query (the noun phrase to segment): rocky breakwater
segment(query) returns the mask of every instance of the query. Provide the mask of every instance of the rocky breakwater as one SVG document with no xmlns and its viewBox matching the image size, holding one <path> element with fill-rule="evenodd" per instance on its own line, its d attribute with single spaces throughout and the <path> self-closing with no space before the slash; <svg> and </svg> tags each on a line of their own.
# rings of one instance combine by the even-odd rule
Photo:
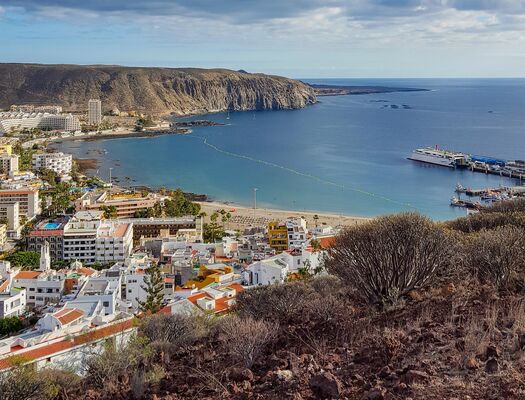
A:
<svg viewBox="0 0 525 400">
<path fill-rule="evenodd" d="M 167 114 L 185 115 L 210 112 L 225 111 L 297 109 L 316 102 L 316 96 L 313 89 L 302 82 L 282 77 L 219 69 L 194 69 L 125 67 L 119 66 L 99 66 L 20 64 L 0 64 L 0 107 L 6 108 L 13 104 L 58 104 L 71 111 L 86 112 L 88 100 L 92 98 L 102 99 L 104 111 L 116 108 L 122 111 L 136 111 L 158 115 Z"/>
</svg>

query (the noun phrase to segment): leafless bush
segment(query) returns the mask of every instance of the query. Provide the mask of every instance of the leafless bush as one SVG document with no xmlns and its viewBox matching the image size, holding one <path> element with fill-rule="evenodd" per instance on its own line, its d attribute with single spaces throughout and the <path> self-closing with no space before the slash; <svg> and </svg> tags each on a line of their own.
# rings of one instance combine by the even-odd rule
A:
<svg viewBox="0 0 525 400">
<path fill-rule="evenodd" d="M 226 337 L 225 346 L 227 351 L 247 368 L 251 368 L 254 363 L 263 352 L 266 347 L 276 336 L 278 326 L 274 323 L 267 322 L 250 318 L 246 318 L 242 319 L 236 316 L 230 316 L 225 318 L 221 321 L 220 330 Z"/>
<path fill-rule="evenodd" d="M 322 296 L 325 296 L 334 294 L 338 294 L 342 286 L 341 281 L 336 276 L 330 275 L 326 275 L 322 276 L 318 276 L 313 278 L 308 284 L 318 293 Z"/>
<path fill-rule="evenodd" d="M 498 228 L 494 230 L 483 230 L 477 235 L 465 249 L 465 257 L 468 268 L 484 282 L 489 282 L 499 287 L 501 287 L 509 283 L 512 278 L 519 276 L 525 272 L 525 230 L 514 227 L 507 226 Z"/>
<path fill-rule="evenodd" d="M 516 212 L 520 213 L 525 212 L 525 198 L 521 198 L 517 199 L 513 199 L 496 203 L 489 207 L 484 210 L 484 213 L 511 213 Z"/>
<path fill-rule="evenodd" d="M 450 264 L 453 248 L 451 241 L 442 229 L 428 219 L 415 213 L 403 213 L 396 215 L 381 217 L 366 224 L 344 231 L 330 250 L 325 265 L 328 271 L 337 276 L 355 290 L 358 296 L 369 302 L 383 304 L 392 304 L 411 290 L 424 287 L 432 283 L 438 273 Z"/>
<path fill-rule="evenodd" d="M 498 227 L 511 225 L 513 226 L 525 228 L 525 213 L 509 212 L 496 212 L 492 210 L 489 212 L 484 212 L 470 215 L 466 217 L 460 218 L 447 222 L 445 225 L 451 229 L 465 233 L 469 233 L 478 232 L 484 229 L 494 229 Z"/>
<path fill-rule="evenodd" d="M 179 349 L 184 349 L 193 344 L 197 339 L 205 334 L 205 325 L 201 320 L 193 316 L 189 316 L 165 314 L 157 314 L 145 318 L 142 322 L 139 331 L 143 335 L 147 338 L 154 349 L 162 353 L 163 361 L 168 364 L 171 355 Z"/>
<path fill-rule="evenodd" d="M 241 292 L 237 297 L 236 310 L 242 318 L 249 317 L 259 320 L 263 320 L 285 324 L 295 322 L 299 322 L 303 320 L 304 312 L 312 298 L 316 296 L 315 290 L 303 282 L 292 282 L 284 284 L 264 286 Z"/>
</svg>

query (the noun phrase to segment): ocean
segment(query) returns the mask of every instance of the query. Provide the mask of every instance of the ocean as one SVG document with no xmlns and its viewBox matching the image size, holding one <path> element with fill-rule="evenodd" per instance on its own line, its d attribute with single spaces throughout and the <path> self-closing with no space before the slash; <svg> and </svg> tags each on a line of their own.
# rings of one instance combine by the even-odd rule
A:
<svg viewBox="0 0 525 400">
<path fill-rule="evenodd" d="M 402 211 L 417 211 L 439 221 L 465 215 L 465 210 L 451 207 L 450 201 L 457 183 L 476 188 L 518 184 L 516 180 L 466 171 L 426 165 L 406 160 L 413 149 L 430 146 L 507 159 L 525 159 L 525 79 L 307 79 L 306 82 L 345 85 L 369 85 L 424 88 L 430 91 L 322 97 L 317 104 L 298 110 L 219 113 L 183 119 L 206 119 L 227 124 L 223 126 L 194 127 L 191 135 L 167 135 L 154 138 L 131 138 L 90 141 L 64 141 L 57 147 L 79 158 L 99 158 L 100 169 L 93 172 L 107 179 L 110 168 L 120 184 L 146 185 L 153 187 L 179 187 L 186 191 L 206 194 L 213 199 L 245 205 L 253 204 L 253 189 L 257 187 L 257 203 L 259 207 L 327 212 L 360 216 L 374 216 Z"/>
</svg>

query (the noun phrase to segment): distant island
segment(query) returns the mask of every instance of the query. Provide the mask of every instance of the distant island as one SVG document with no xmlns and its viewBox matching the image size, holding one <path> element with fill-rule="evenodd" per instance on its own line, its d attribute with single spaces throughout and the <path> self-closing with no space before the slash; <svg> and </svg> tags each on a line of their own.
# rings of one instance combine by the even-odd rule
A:
<svg viewBox="0 0 525 400">
<path fill-rule="evenodd" d="M 389 87 L 385 86 L 354 86 L 336 85 L 314 84 L 310 84 L 317 96 L 329 96 L 352 95 L 374 94 L 379 93 L 406 92 L 411 92 L 428 91 L 428 89 L 418 88 Z"/>
</svg>

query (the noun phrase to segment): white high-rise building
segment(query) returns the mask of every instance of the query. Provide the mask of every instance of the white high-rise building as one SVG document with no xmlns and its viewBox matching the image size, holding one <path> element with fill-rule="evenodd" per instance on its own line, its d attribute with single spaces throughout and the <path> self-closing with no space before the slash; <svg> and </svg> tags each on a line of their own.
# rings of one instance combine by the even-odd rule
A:
<svg viewBox="0 0 525 400">
<path fill-rule="evenodd" d="M 91 125 L 99 125 L 102 120 L 102 118 L 101 101 L 97 99 L 91 99 L 88 103 L 88 123 Z"/>
</svg>

